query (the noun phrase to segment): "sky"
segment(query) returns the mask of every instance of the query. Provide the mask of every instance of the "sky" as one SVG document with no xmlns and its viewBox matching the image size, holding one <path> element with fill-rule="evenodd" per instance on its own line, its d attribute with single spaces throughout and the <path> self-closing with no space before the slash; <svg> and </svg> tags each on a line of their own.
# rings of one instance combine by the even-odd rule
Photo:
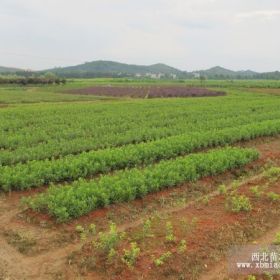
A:
<svg viewBox="0 0 280 280">
<path fill-rule="evenodd" d="M 189 71 L 209 68 L 218 65 L 235 70 L 244 70 L 251 69 L 259 72 L 280 70 L 280 0 L 120 0 L 0 0 L 0 65 L 17 67 L 36 70 L 46 69 L 58 66 L 69 66 L 95 60 L 110 60 L 133 64 L 148 65 L 161 62 L 183 70 Z"/>
</svg>

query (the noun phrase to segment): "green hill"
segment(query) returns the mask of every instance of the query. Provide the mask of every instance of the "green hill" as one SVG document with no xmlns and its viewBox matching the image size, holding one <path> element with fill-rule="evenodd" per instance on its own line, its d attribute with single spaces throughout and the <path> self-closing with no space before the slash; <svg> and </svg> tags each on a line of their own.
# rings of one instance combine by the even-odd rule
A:
<svg viewBox="0 0 280 280">
<path fill-rule="evenodd" d="M 18 68 L 16 68 L 8 67 L 0 66 L 0 73 L 13 73 L 22 71 L 24 71 Z"/>
<path fill-rule="evenodd" d="M 170 75 L 174 74 L 178 75 L 184 73 L 177 69 L 164 64 L 156 64 L 148 66 L 141 65 L 127 64 L 117 62 L 109 61 L 99 61 L 95 61 L 73 66 L 57 68 L 50 69 L 45 71 L 56 73 L 55 74 L 64 76 L 69 77 L 76 77 L 99 76 L 134 76 L 138 74 L 140 75 L 153 74 L 159 74 Z"/>
</svg>

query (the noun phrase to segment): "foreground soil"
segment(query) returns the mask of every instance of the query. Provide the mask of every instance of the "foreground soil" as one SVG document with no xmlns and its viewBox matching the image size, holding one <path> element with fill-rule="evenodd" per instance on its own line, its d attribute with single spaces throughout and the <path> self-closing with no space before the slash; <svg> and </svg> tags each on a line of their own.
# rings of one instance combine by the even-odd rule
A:
<svg viewBox="0 0 280 280">
<path fill-rule="evenodd" d="M 128 87 L 106 86 L 98 86 L 94 87 L 73 90 L 66 92 L 68 93 L 84 95 L 107 96 L 114 97 L 123 97 L 146 98 L 173 97 L 202 97 L 209 96 L 207 97 L 216 96 L 222 96 L 226 93 L 219 91 L 209 90 L 205 88 L 201 88 L 177 86 L 167 86 L 133 87 Z"/>
<path fill-rule="evenodd" d="M 245 279 L 227 275 L 225 255 L 228 249 L 234 244 L 248 244 L 254 242 L 269 244 L 273 242 L 275 235 L 279 231 L 280 219 L 280 204 L 269 200 L 265 195 L 257 199 L 250 190 L 253 186 L 266 186 L 265 191 L 280 193 L 280 181 L 267 178 L 263 176 L 263 167 L 280 166 L 280 138 L 264 138 L 243 145 L 257 148 L 261 153 L 261 159 L 242 170 L 237 170 L 215 177 L 209 177 L 192 184 L 187 184 L 155 194 L 149 195 L 145 199 L 117 205 L 95 211 L 89 215 L 68 224 L 59 225 L 48 217 L 28 212 L 20 207 L 20 197 L 30 193 L 13 193 L 9 195 L 0 197 L 0 279 L 105 279 L 200 279 L 204 280 L 225 279 Z M 119 232 L 125 232 L 125 237 L 119 244 L 117 250 L 118 255 L 109 262 L 106 256 L 92 245 L 92 241 L 97 239 L 97 235 L 87 237 L 82 241 L 75 229 L 77 225 L 81 225 L 85 228 L 94 223 L 98 232 L 108 230 L 110 222 L 116 223 Z M 224 183 L 228 188 L 233 188 L 238 185 L 238 194 L 249 196 L 252 206 L 252 211 L 236 213 L 231 213 L 225 209 L 226 196 L 217 192 L 217 187 Z M 140 254 L 134 266 L 130 268 L 120 259 L 124 249 L 128 249 L 132 241 L 136 241 L 140 249 Z M 170 242 L 166 240 L 166 222 L 172 223 L 174 240 Z M 151 220 L 151 234 L 143 235 L 143 221 Z M 165 260 L 163 265 L 156 266 L 155 261 L 168 251 L 172 254 Z M 181 240 L 186 240 L 186 250 L 178 250 Z"/>
</svg>

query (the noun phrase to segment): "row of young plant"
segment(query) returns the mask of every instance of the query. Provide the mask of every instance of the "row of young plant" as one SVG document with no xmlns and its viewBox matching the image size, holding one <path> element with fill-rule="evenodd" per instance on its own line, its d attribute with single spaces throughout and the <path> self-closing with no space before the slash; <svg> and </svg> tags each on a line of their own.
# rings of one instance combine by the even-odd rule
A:
<svg viewBox="0 0 280 280">
<path fill-rule="evenodd" d="M 195 133 L 170 137 L 151 142 L 125 146 L 121 147 L 83 153 L 75 156 L 70 155 L 57 160 L 33 161 L 24 164 L 20 164 L 13 166 L 6 166 L 0 167 L 0 188 L 5 191 L 14 190 L 22 190 L 33 187 L 65 181 L 70 181 L 116 170 L 149 164 L 161 160 L 173 158 L 182 155 L 201 149 L 227 145 L 237 141 L 253 139 L 257 137 L 274 135 L 280 132 L 280 120 L 268 121 L 258 123 L 219 130 L 208 131 L 199 133 Z"/>
<path fill-rule="evenodd" d="M 256 96 L 254 100 L 242 99 L 242 104 L 238 98 L 224 98 L 218 103 L 211 100 L 197 102 L 193 100 L 188 101 L 182 100 L 169 103 L 157 101 L 149 103 L 137 102 L 126 104 L 118 104 L 96 105 L 89 107 L 85 104 L 73 106 L 69 105 L 36 106 L 1 110 L 0 118 L 0 165 L 11 165 L 32 160 L 39 160 L 64 157 L 69 154 L 77 154 L 81 152 L 156 140 L 162 138 L 182 134 L 188 132 L 197 132 L 206 130 L 219 129 L 267 120 L 280 119 L 280 105 L 272 98 L 259 100 Z"/>
<path fill-rule="evenodd" d="M 25 203 L 34 210 L 46 212 L 61 222 L 84 215 L 95 209 L 114 203 L 127 201 L 144 196 L 149 193 L 158 191 L 167 187 L 172 187 L 187 181 L 194 181 L 204 176 L 213 175 L 235 168 L 243 166 L 252 161 L 258 158 L 258 152 L 252 149 L 226 148 L 215 150 L 203 153 L 192 154 L 186 157 L 181 157 L 171 160 L 161 162 L 155 165 L 150 165 L 143 169 L 137 168 L 119 171 L 112 175 L 105 175 L 96 180 L 89 181 L 79 180 L 70 185 L 64 186 L 52 186 L 44 193 L 33 197 L 25 198 Z"/>
<path fill-rule="evenodd" d="M 170 124 L 163 120 L 161 124 L 155 122 L 153 127 L 147 127 L 143 124 L 141 128 L 137 127 L 126 131 L 121 123 L 118 127 L 111 127 L 109 131 L 105 131 L 100 128 L 95 130 L 94 135 L 90 134 L 86 128 L 84 131 L 64 131 L 57 127 L 57 131 L 62 130 L 58 138 L 54 139 L 48 139 L 46 131 L 42 131 L 42 135 L 37 139 L 40 143 L 32 146 L 33 134 L 25 135 L 25 144 L 15 149 L 10 149 L 0 150 L 0 165 L 12 165 L 20 162 L 24 163 L 31 160 L 38 160 L 63 157 L 69 154 L 77 154 L 86 151 L 94 150 L 126 145 L 132 143 L 138 143 L 151 141 L 175 135 L 183 134 L 186 130 L 194 132 L 232 127 L 238 125 L 247 124 L 265 120 L 280 119 L 280 111 L 262 114 L 255 115 L 247 114 L 238 116 L 230 116 L 224 117 L 216 115 L 214 120 L 209 119 L 203 123 L 196 123 L 196 127 L 179 119 L 177 124 Z"/>
</svg>

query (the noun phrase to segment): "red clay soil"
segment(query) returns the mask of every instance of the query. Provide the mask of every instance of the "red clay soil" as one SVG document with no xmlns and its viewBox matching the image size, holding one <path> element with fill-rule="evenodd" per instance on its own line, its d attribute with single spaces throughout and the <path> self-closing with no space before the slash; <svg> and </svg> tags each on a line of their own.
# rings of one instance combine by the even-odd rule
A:
<svg viewBox="0 0 280 280">
<path fill-rule="evenodd" d="M 201 97 L 222 96 L 226 93 L 219 91 L 215 91 L 209 90 L 205 88 L 185 87 L 181 86 L 164 86 L 128 87 L 106 86 L 97 86 L 95 87 L 86 88 L 82 89 L 79 89 L 67 91 L 67 93 L 83 95 L 107 96 L 114 97 L 123 97 L 146 98 L 153 98 L 176 97 Z"/>
</svg>

